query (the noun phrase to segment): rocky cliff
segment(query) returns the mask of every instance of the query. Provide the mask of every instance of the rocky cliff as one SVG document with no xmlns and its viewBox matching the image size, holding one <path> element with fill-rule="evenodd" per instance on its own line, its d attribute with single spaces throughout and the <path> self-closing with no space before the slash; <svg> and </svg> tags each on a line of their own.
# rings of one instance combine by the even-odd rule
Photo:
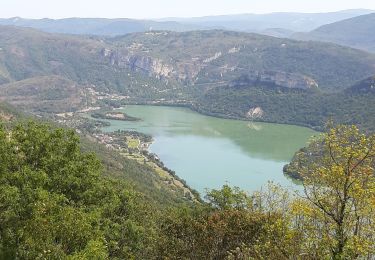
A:
<svg viewBox="0 0 375 260">
<path fill-rule="evenodd" d="M 211 62 L 221 57 L 222 53 L 220 52 L 215 53 L 213 56 L 208 58 L 198 57 L 183 61 L 177 61 L 167 62 L 162 59 L 153 57 L 151 55 L 147 55 L 147 50 L 141 50 L 145 53 L 140 53 L 140 50 L 134 51 L 134 47 L 128 47 L 130 48 L 115 51 L 107 49 L 102 49 L 102 55 L 108 59 L 111 65 L 129 69 L 133 71 L 141 71 L 153 77 L 160 79 L 172 79 L 187 84 L 193 84 L 197 79 L 198 74 Z M 271 85 L 296 89 L 310 89 L 318 87 L 318 83 L 312 78 L 302 75 L 280 71 L 249 71 L 248 73 L 231 82 L 230 85 L 239 87 L 257 84 L 266 85 Z M 228 71 L 223 72 L 223 67 L 217 69 L 221 71 L 221 76 L 216 80 L 221 80 L 223 73 L 228 73 Z M 232 71 L 236 69 L 235 67 L 231 67 L 229 71 Z"/>
</svg>

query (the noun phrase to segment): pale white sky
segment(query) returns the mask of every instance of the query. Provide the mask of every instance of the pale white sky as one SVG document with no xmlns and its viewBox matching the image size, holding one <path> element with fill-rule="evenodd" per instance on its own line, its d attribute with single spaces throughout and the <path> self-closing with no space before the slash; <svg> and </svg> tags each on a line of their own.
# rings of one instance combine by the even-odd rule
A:
<svg viewBox="0 0 375 260">
<path fill-rule="evenodd" d="M 289 12 L 323 12 L 362 8 L 371 9 L 375 9 L 375 0 L 131 0 L 29 0 L 0 0 L 0 17 L 6 18 L 18 16 L 26 18 L 45 18 L 88 17 L 125 18 L 150 18 L 173 17 L 190 17 L 225 14 L 250 13 Z"/>
</svg>

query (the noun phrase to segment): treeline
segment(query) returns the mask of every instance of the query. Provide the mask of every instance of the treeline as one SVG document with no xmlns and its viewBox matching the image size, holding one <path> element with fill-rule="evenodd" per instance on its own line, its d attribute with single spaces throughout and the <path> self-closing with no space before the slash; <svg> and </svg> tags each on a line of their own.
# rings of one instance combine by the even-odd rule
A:
<svg viewBox="0 0 375 260">
<path fill-rule="evenodd" d="M 315 160 L 307 160 L 298 170 L 303 177 L 304 193 L 297 196 L 273 184 L 263 191 L 250 194 L 224 184 L 223 189 L 208 191 L 205 202 L 193 203 L 162 203 L 151 200 L 114 175 L 102 174 L 111 170 L 102 165 L 94 154 L 81 151 L 79 139 L 71 130 L 57 129 L 47 125 L 30 122 L 0 129 L 0 259 L 221 259 L 372 259 L 375 255 L 375 176 L 374 172 L 375 136 L 362 135 L 356 127 L 340 126 L 330 129 L 320 137 L 321 141 L 319 163 Z"/>
<path fill-rule="evenodd" d="M 92 117 L 98 119 L 119 120 L 122 121 L 140 121 L 141 119 L 127 115 L 126 113 L 120 112 L 95 112 L 91 114 Z"/>
</svg>

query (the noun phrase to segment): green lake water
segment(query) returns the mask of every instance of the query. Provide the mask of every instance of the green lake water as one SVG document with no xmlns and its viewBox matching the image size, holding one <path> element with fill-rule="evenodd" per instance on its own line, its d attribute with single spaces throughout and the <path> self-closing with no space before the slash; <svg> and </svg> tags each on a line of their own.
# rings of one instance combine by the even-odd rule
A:
<svg viewBox="0 0 375 260">
<path fill-rule="evenodd" d="M 104 131 L 127 130 L 133 130 L 152 135 L 155 141 L 150 147 L 150 151 L 158 155 L 167 167 L 173 170 L 193 188 L 202 193 L 207 189 L 219 188 L 226 183 L 250 191 L 258 190 L 266 185 L 269 180 L 295 190 L 296 186 L 290 179 L 283 175 L 282 168 L 292 157 L 297 150 L 305 145 L 310 138 L 318 133 L 306 128 L 288 125 L 248 122 L 236 120 L 223 119 L 205 116 L 184 108 L 151 106 L 128 106 L 121 110 L 131 116 L 141 118 L 143 121 L 133 122 L 110 120 L 111 126 L 103 129 Z"/>
</svg>

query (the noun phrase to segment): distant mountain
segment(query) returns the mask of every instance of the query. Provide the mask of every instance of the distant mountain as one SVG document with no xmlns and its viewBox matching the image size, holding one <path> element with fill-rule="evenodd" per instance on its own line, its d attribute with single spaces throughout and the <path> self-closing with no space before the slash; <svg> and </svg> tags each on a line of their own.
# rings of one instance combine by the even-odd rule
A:
<svg viewBox="0 0 375 260">
<path fill-rule="evenodd" d="M 281 28 L 268 28 L 270 29 L 266 29 L 258 33 L 265 35 L 281 38 L 288 38 L 292 36 L 295 32 L 294 31 Z"/>
<path fill-rule="evenodd" d="M 148 20 L 122 19 L 85 18 L 70 18 L 53 20 L 55 19 L 26 19 L 15 17 L 16 18 L 0 19 L 0 25 L 8 25 L 33 28 L 47 32 L 54 33 L 77 34 L 111 36 L 122 35 L 137 32 L 144 32 L 152 30 L 160 30 L 183 31 L 201 29 L 200 25 L 187 25 L 172 21 L 160 22 Z"/>
<path fill-rule="evenodd" d="M 201 17 L 195 18 L 167 18 L 156 20 L 119 19 L 85 18 L 49 19 L 25 19 L 17 17 L 6 19 L 0 19 L 0 25 L 10 25 L 35 28 L 47 32 L 55 33 L 78 34 L 109 36 L 114 36 L 137 32 L 145 32 L 153 30 L 187 31 L 205 29 L 218 29 L 262 33 L 268 35 L 280 37 L 287 37 L 293 32 L 305 32 L 313 30 L 320 26 L 342 20 L 373 12 L 374 11 L 363 9 L 357 10 L 350 10 L 328 13 L 281 13 L 259 14 L 247 14 L 216 16 Z"/>
<path fill-rule="evenodd" d="M 293 35 L 293 39 L 294 38 L 301 40 L 310 40 L 331 42 L 355 48 L 361 49 L 372 52 L 375 52 L 375 12 L 370 14 L 364 15 L 345 20 L 322 26 L 308 33 L 301 33 Z"/>
<path fill-rule="evenodd" d="M 192 18 L 169 18 L 161 19 L 161 21 L 174 21 L 185 24 L 197 25 L 210 28 L 220 28 L 228 30 L 255 32 L 261 33 L 261 32 L 270 28 L 280 28 L 291 31 L 298 32 L 307 32 L 317 28 L 323 25 L 358 16 L 371 13 L 373 10 L 359 9 L 352 10 L 348 10 L 326 13 L 280 13 L 258 14 L 246 14 L 232 15 L 212 16 Z"/>
</svg>

